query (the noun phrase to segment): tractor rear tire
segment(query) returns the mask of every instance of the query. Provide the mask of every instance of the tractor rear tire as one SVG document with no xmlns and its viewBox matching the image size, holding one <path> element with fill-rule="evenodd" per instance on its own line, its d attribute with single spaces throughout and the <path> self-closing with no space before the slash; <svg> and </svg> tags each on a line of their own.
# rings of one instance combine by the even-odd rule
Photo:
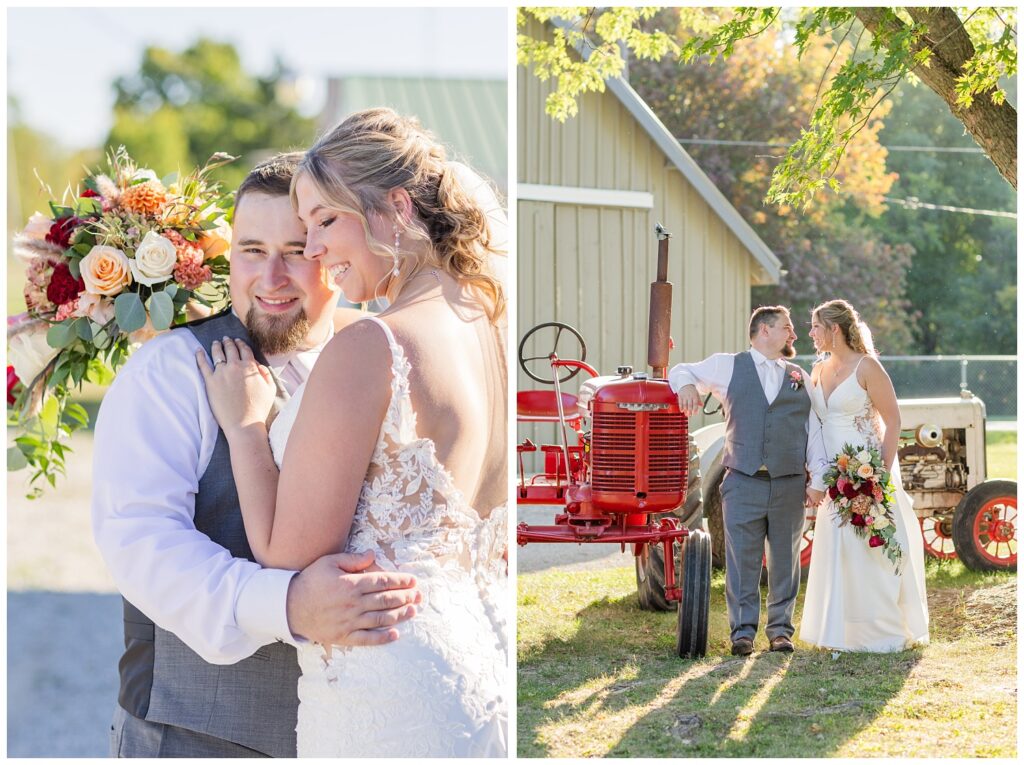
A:
<svg viewBox="0 0 1024 765">
<path fill-rule="evenodd" d="M 681 566 L 682 574 L 681 599 L 678 607 L 677 622 L 677 655 L 682 658 L 700 658 L 706 655 L 708 642 L 711 578 L 711 540 L 709 535 L 700 529 L 692 532 L 684 539 Z"/>
<path fill-rule="evenodd" d="M 675 609 L 675 603 L 668 601 L 665 595 L 665 586 L 664 557 L 662 543 L 644 544 L 642 552 L 634 557 L 638 596 L 640 608 L 646 611 L 669 611 Z M 679 543 L 674 541 L 673 546 L 674 554 L 678 557 Z M 679 568 L 676 568 L 678 578 Z"/>
<path fill-rule="evenodd" d="M 976 486 L 964 496 L 954 513 L 952 533 L 953 542 L 958 556 L 967 568 L 976 571 L 1017 571 L 1017 539 L 1016 534 L 1017 482 L 1005 480 L 990 480 Z"/>
<path fill-rule="evenodd" d="M 721 492 L 722 481 L 724 480 L 725 471 L 723 470 L 715 484 L 709 487 L 703 508 L 705 513 L 706 527 L 711 537 L 712 551 L 712 563 L 715 569 L 725 569 L 725 539 Z"/>
</svg>

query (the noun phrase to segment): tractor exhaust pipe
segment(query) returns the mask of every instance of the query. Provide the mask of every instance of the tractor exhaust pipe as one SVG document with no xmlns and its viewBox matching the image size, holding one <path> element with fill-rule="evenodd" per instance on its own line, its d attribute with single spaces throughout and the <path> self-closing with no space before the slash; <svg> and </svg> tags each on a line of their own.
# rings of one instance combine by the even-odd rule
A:
<svg viewBox="0 0 1024 765">
<path fill-rule="evenodd" d="M 648 346 L 648 364 L 653 370 L 652 377 L 658 379 L 666 379 L 669 358 L 671 318 L 672 282 L 667 281 L 668 261 L 668 240 L 672 235 L 658 222 L 655 228 L 659 242 L 658 250 L 657 279 L 651 283 Z"/>
</svg>

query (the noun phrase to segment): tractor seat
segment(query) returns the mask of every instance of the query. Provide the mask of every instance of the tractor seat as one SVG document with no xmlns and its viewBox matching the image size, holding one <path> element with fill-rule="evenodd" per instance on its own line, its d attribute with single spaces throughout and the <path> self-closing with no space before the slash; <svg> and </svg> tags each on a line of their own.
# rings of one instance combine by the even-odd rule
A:
<svg viewBox="0 0 1024 765">
<path fill-rule="evenodd" d="M 555 391 L 532 390 L 517 392 L 517 420 L 529 422 L 558 422 L 557 400 Z M 562 404 L 566 422 L 577 422 L 580 418 L 577 406 L 577 398 L 574 394 L 561 393 Z"/>
</svg>

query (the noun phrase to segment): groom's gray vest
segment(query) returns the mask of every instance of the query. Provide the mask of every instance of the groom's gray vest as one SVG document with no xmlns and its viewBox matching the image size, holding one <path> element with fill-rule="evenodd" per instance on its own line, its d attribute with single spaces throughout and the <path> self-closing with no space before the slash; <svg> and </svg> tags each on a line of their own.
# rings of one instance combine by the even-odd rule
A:
<svg viewBox="0 0 1024 765">
<path fill-rule="evenodd" d="M 206 662 L 169 631 L 164 631 L 125 599 L 124 604 L 125 651 L 119 664 L 120 678 L 119 705 L 135 717 L 197 731 L 241 745 L 272 756 L 296 757 L 297 684 L 299 673 L 295 649 L 282 643 L 268 644 L 246 659 L 231 665 L 214 665 Z M 199 480 L 194 519 L 196 528 L 238 558 L 253 559 L 244 528 L 230 462 L 229 449 L 223 432 L 219 432 L 209 466 Z M 249 339 L 243 325 L 229 311 L 174 331 L 191 331 L 208 353 L 212 342 L 225 336 Z"/>
<path fill-rule="evenodd" d="M 726 419 L 726 435 L 722 461 L 725 466 L 748 475 L 754 475 L 763 465 L 772 477 L 803 474 L 805 469 L 807 440 L 807 423 L 811 404 L 809 396 L 802 385 L 793 391 L 790 375 L 800 367 L 787 363 L 781 388 L 773 403 L 768 403 L 750 352 L 746 351 L 734 355 L 734 367 L 723 408 Z"/>
</svg>

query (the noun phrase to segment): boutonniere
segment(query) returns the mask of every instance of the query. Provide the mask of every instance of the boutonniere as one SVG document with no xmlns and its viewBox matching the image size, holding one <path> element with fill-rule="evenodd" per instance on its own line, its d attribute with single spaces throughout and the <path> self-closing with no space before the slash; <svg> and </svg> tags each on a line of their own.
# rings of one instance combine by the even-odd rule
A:
<svg viewBox="0 0 1024 765">
<path fill-rule="evenodd" d="M 790 371 L 790 386 L 792 390 L 796 391 L 802 388 L 804 384 L 803 373 L 797 370 Z"/>
</svg>

